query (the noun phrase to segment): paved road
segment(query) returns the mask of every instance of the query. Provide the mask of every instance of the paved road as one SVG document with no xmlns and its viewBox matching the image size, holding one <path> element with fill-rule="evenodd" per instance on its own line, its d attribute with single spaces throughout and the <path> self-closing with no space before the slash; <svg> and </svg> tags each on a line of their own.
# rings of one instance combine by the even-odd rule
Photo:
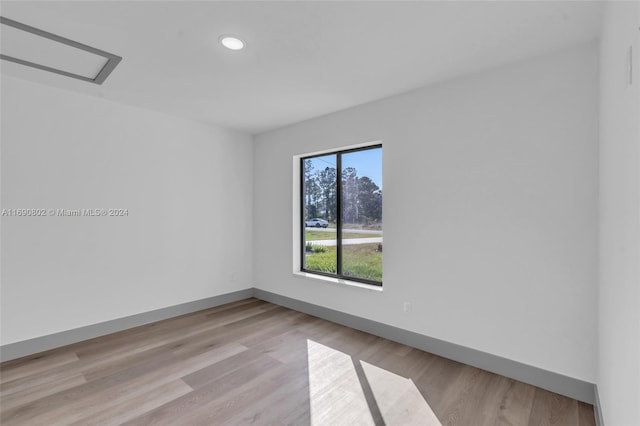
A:
<svg viewBox="0 0 640 426">
<path fill-rule="evenodd" d="M 375 237 L 373 238 L 365 238 L 347 239 L 343 239 L 342 242 L 343 245 L 354 245 L 358 244 L 379 243 L 383 241 L 382 237 Z M 334 240 L 323 240 L 307 241 L 313 245 L 328 246 L 334 246 L 337 244 L 337 240 L 333 239 Z"/>
<path fill-rule="evenodd" d="M 380 230 L 371 230 L 349 229 L 343 229 L 343 232 L 359 233 L 364 234 L 373 234 L 380 235 L 384 232 Z M 322 228 L 308 227 L 305 229 L 309 230 L 327 232 L 336 232 L 335 228 Z"/>
</svg>

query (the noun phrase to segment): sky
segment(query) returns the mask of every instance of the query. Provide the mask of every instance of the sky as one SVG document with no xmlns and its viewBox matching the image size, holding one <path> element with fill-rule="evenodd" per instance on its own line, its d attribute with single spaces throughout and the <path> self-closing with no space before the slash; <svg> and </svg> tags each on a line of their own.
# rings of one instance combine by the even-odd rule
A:
<svg viewBox="0 0 640 426">
<path fill-rule="evenodd" d="M 367 176 L 379 186 L 382 190 L 382 148 L 374 149 L 342 154 L 342 166 L 343 170 L 348 167 L 352 167 L 356 169 L 359 177 Z M 328 156 L 316 157 L 311 159 L 314 170 L 322 170 L 327 167 L 336 167 L 336 156 L 333 154 Z"/>
</svg>

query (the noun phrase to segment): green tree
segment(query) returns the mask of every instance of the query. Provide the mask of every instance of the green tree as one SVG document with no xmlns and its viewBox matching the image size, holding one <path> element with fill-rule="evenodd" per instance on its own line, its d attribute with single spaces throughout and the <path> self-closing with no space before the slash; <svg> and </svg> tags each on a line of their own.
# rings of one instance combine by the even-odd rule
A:
<svg viewBox="0 0 640 426">
<path fill-rule="evenodd" d="M 342 177 L 342 207 L 343 219 L 345 223 L 358 223 L 360 218 L 360 207 L 358 201 L 358 183 L 357 170 L 352 167 L 348 167 L 343 170 Z"/>
<path fill-rule="evenodd" d="M 317 216 L 317 204 L 320 196 L 319 192 L 320 190 L 316 182 L 316 173 L 314 173 L 314 168 L 311 159 L 304 160 L 304 175 L 305 185 L 304 189 L 305 201 L 305 220 L 312 218 Z"/>
<path fill-rule="evenodd" d="M 382 217 L 382 192 L 375 182 L 374 182 L 368 177 L 365 176 L 358 178 L 358 204 L 360 208 L 361 220 L 364 218 L 371 220 L 381 221 Z"/>
<path fill-rule="evenodd" d="M 336 207 L 337 203 L 336 196 L 336 181 L 337 173 L 335 168 L 327 167 L 325 169 L 317 173 L 316 179 L 316 183 L 319 189 L 320 196 L 319 205 L 324 208 L 324 219 L 331 221 L 336 221 Z"/>
</svg>

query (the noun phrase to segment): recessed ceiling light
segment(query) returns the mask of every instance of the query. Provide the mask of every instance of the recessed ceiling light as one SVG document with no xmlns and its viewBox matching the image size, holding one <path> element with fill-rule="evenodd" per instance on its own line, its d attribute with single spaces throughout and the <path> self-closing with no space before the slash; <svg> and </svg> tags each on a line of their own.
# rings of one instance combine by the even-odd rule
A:
<svg viewBox="0 0 640 426">
<path fill-rule="evenodd" d="M 240 50 L 244 48 L 245 46 L 245 42 L 240 39 L 236 37 L 227 35 L 223 35 L 225 36 L 221 36 L 219 40 L 222 45 L 227 48 L 231 50 Z"/>
</svg>

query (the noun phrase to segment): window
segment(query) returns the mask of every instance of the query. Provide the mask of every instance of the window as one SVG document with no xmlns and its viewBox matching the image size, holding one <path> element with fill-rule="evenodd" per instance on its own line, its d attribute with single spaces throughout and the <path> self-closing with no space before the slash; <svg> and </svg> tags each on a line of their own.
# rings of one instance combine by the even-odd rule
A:
<svg viewBox="0 0 640 426">
<path fill-rule="evenodd" d="M 382 220 L 382 145 L 366 147 L 316 155 L 301 158 L 301 271 L 382 286 L 382 241 L 383 237 Z"/>
</svg>

